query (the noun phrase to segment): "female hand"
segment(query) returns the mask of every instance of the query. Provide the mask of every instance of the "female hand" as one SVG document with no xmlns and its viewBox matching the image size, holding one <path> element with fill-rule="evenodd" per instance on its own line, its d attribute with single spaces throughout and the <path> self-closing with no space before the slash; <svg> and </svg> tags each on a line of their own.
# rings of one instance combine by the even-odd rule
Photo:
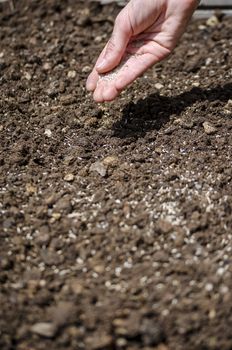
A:
<svg viewBox="0 0 232 350">
<path fill-rule="evenodd" d="M 185 30 L 190 19 L 199 2 L 196 0 L 131 0 L 123 10 L 119 14 L 116 19 L 112 35 L 98 59 L 94 68 L 87 80 L 86 86 L 87 90 L 92 91 L 94 100 L 97 102 L 111 101 L 117 97 L 122 90 L 145 72 L 150 67 L 168 56 L 175 47 L 179 39 Z"/>
</svg>

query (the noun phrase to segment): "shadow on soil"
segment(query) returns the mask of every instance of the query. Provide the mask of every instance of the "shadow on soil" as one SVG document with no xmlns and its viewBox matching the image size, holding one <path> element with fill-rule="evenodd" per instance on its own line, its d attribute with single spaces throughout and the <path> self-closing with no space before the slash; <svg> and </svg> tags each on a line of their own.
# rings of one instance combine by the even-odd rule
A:
<svg viewBox="0 0 232 350">
<path fill-rule="evenodd" d="M 173 97 L 169 97 L 161 96 L 157 93 L 151 94 L 147 98 L 138 100 L 136 103 L 130 102 L 123 110 L 121 119 L 114 124 L 112 128 L 115 136 L 121 138 L 134 138 L 144 137 L 148 131 L 159 130 L 169 121 L 172 115 L 178 116 L 184 110 L 188 107 L 190 107 L 195 103 L 200 101 L 204 103 L 202 105 L 202 110 L 206 110 L 209 102 L 219 104 L 226 101 L 232 97 L 232 83 L 228 83 L 228 84 L 210 89 L 193 88 L 193 89 Z"/>
</svg>

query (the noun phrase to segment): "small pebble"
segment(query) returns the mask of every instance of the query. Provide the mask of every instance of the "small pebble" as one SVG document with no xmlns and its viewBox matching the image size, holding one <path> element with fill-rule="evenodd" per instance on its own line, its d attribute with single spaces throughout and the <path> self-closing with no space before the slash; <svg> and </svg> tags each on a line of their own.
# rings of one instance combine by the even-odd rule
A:
<svg viewBox="0 0 232 350">
<path fill-rule="evenodd" d="M 105 267 L 102 265 L 98 265 L 94 266 L 94 271 L 99 274 L 101 274 L 105 271 Z"/>
<path fill-rule="evenodd" d="M 213 284 L 212 283 L 208 283 L 205 285 L 205 289 L 207 292 L 211 292 L 213 289 Z"/>
<path fill-rule="evenodd" d="M 50 316 L 52 319 L 54 325 L 58 328 L 62 327 L 68 324 L 71 319 L 72 319 L 73 315 L 75 312 L 75 306 L 72 302 L 60 301 L 56 306 L 51 308 L 50 311 Z"/>
<path fill-rule="evenodd" d="M 67 173 L 64 177 L 64 180 L 68 182 L 72 182 L 73 181 L 75 177 L 74 174 L 70 173 L 68 175 Z"/>
<path fill-rule="evenodd" d="M 116 167 L 118 165 L 119 159 L 117 156 L 106 156 L 108 157 L 104 158 L 102 163 L 106 166 L 112 167 Z"/>
<path fill-rule="evenodd" d="M 71 94 L 67 94 L 69 95 L 64 95 L 60 97 L 60 100 L 62 104 L 66 106 L 66 105 L 70 105 L 76 102 L 76 98 Z"/>
<path fill-rule="evenodd" d="M 212 310 L 210 310 L 209 314 L 209 318 L 212 319 L 214 319 L 216 316 L 216 312 L 213 308 Z"/>
<path fill-rule="evenodd" d="M 82 294 L 82 293 L 84 289 L 82 285 L 80 283 L 78 279 L 73 279 L 70 283 L 70 288 L 73 293 L 77 295 Z"/>
<path fill-rule="evenodd" d="M 30 81 L 32 77 L 30 73 L 26 72 L 24 74 L 25 79 L 29 81 Z"/>
<path fill-rule="evenodd" d="M 91 71 L 91 67 L 89 66 L 84 66 L 82 69 L 82 73 L 89 73 Z"/>
<path fill-rule="evenodd" d="M 52 217 L 54 221 L 59 220 L 61 218 L 61 214 L 59 213 L 54 212 L 53 214 L 52 212 Z"/>
<path fill-rule="evenodd" d="M 156 83 L 155 86 L 155 87 L 157 90 L 161 90 L 164 86 L 164 85 L 160 83 Z"/>
<path fill-rule="evenodd" d="M 51 69 L 51 64 L 49 62 L 45 62 L 47 63 L 44 63 L 42 67 L 43 69 L 43 70 L 47 71 Z"/>
<path fill-rule="evenodd" d="M 94 40 L 95 43 L 99 43 L 102 42 L 102 41 L 104 37 L 102 36 L 96 36 Z"/>
<path fill-rule="evenodd" d="M 232 113 L 232 99 L 231 99 L 229 100 L 228 101 L 226 105 L 225 105 L 223 109 L 224 113 L 228 115 Z"/>
<path fill-rule="evenodd" d="M 37 192 L 37 188 L 36 187 L 29 183 L 27 183 L 26 186 L 26 190 L 27 194 L 33 194 Z"/>
<path fill-rule="evenodd" d="M 74 70 L 72 70 L 68 72 L 67 77 L 73 79 L 76 77 L 76 71 Z"/>
<path fill-rule="evenodd" d="M 157 222 L 156 226 L 159 233 L 164 234 L 166 234 L 173 230 L 173 225 L 168 221 L 167 220 L 159 219 Z"/>
<path fill-rule="evenodd" d="M 41 322 L 34 324 L 31 328 L 31 332 L 47 338 L 51 338 L 55 336 L 57 330 L 56 326 L 52 323 L 46 322 Z"/>
<path fill-rule="evenodd" d="M 206 25 L 210 27 L 215 27 L 219 24 L 219 20 L 218 20 L 217 16 L 214 15 L 212 16 L 206 21 Z"/>
<path fill-rule="evenodd" d="M 118 338 L 116 341 L 117 347 L 125 347 L 127 344 L 127 340 L 124 338 Z"/>
<path fill-rule="evenodd" d="M 99 161 L 98 161 L 94 163 L 90 166 L 90 170 L 91 172 L 95 171 L 96 172 L 103 177 L 105 177 L 107 173 L 107 169 L 103 163 Z"/>
<path fill-rule="evenodd" d="M 208 123 L 207 121 L 203 123 L 203 127 L 206 134 L 211 135 L 216 133 L 217 132 L 217 128 L 209 122 Z"/>
<path fill-rule="evenodd" d="M 44 134 L 48 137 L 50 138 L 52 135 L 52 131 L 49 129 L 45 129 L 45 130 Z"/>
<path fill-rule="evenodd" d="M 212 63 L 213 59 L 210 57 L 208 57 L 205 62 L 205 65 L 208 66 Z"/>
</svg>

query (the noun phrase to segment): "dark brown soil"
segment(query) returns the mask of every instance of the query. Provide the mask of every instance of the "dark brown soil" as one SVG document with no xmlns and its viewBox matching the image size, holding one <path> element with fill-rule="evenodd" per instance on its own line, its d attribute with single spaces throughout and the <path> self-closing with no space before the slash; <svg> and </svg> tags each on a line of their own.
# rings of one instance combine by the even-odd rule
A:
<svg viewBox="0 0 232 350">
<path fill-rule="evenodd" d="M 232 349 L 232 173 L 231 169 L 232 149 L 232 19 L 220 19 L 213 27 L 203 22 L 193 22 L 175 52 L 167 61 L 156 66 L 129 88 L 116 102 L 106 105 L 96 105 L 85 91 L 86 77 L 112 29 L 113 18 L 118 10 L 115 6 L 101 6 L 78 0 L 20 1 L 13 11 L 4 4 L 0 17 L 0 282 L 0 350 L 7 350 L 112 349 L 141 350 L 181 350 Z"/>
</svg>

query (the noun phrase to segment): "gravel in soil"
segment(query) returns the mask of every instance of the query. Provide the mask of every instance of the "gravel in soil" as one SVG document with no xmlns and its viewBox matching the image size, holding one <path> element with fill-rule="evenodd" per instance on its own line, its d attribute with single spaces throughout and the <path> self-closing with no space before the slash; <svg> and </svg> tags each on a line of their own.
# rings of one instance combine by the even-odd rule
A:
<svg viewBox="0 0 232 350">
<path fill-rule="evenodd" d="M 16 2 L 14 9 L 7 8 L 6 3 L 0 5 L 3 9 L 0 15 L 0 204 L 0 346 L 1 350 L 84 349 L 169 350 L 214 349 L 229 350 L 232 346 L 232 277 L 231 251 L 232 229 L 232 189 L 231 185 L 232 133 L 232 90 L 231 40 L 232 20 L 220 17 L 210 26 L 205 22 L 192 22 L 173 55 L 164 62 L 155 66 L 128 89 L 112 104 L 96 105 L 85 89 L 85 81 L 97 56 L 111 32 L 114 17 L 119 9 L 114 5 L 104 6 L 84 1 L 36 0 Z"/>
</svg>

